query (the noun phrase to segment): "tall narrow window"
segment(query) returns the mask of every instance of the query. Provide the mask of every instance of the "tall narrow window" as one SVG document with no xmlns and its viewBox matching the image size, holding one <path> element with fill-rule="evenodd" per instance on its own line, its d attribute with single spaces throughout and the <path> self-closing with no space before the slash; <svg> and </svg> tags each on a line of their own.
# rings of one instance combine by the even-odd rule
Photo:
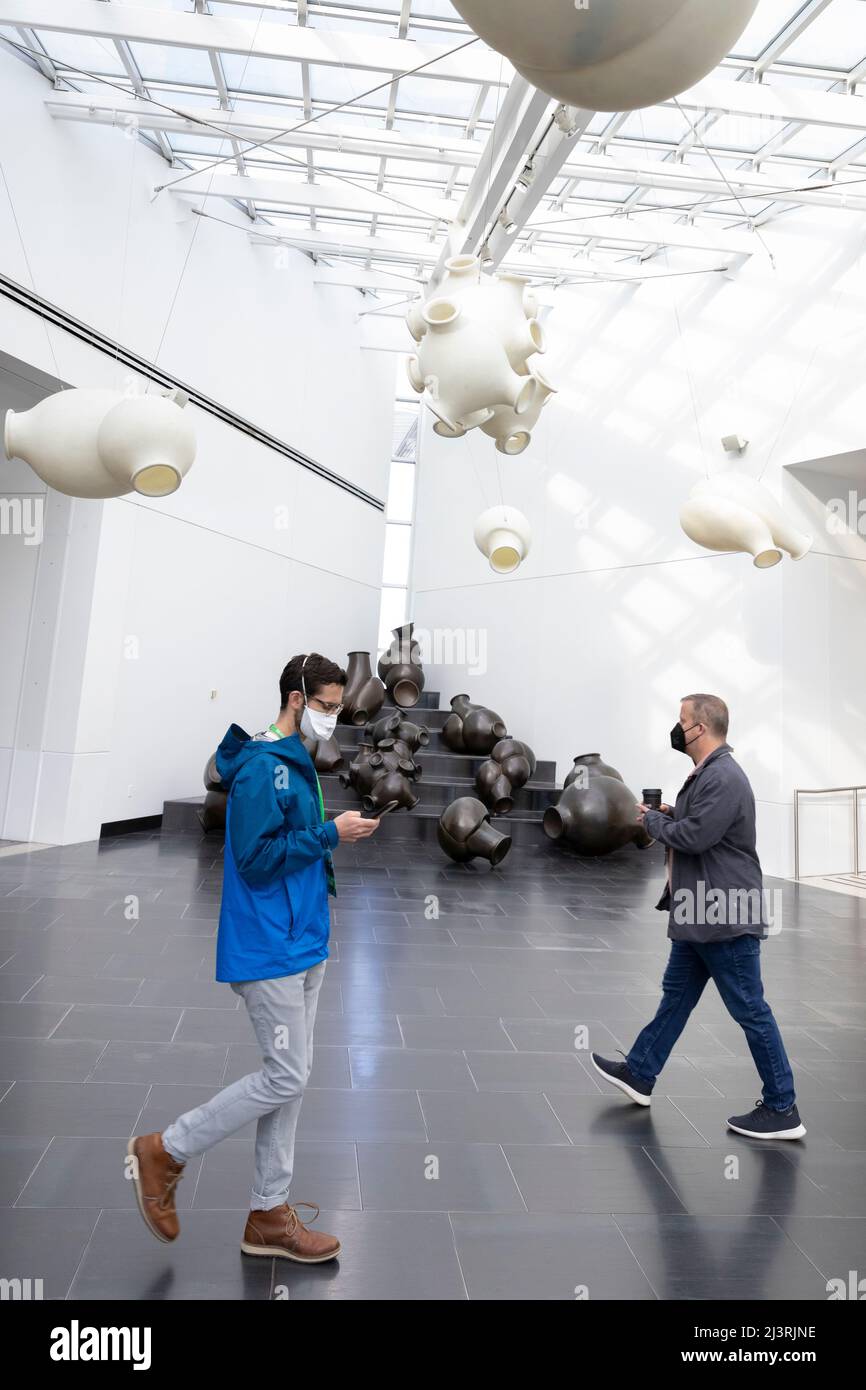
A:
<svg viewBox="0 0 866 1390">
<path fill-rule="evenodd" d="M 407 610 L 409 597 L 420 404 L 417 399 L 408 395 L 401 379 L 405 376 L 401 360 L 395 407 L 392 452 L 386 515 L 385 545 L 380 613 L 379 646 L 380 651 L 390 643 L 392 630 L 411 616 Z"/>
</svg>

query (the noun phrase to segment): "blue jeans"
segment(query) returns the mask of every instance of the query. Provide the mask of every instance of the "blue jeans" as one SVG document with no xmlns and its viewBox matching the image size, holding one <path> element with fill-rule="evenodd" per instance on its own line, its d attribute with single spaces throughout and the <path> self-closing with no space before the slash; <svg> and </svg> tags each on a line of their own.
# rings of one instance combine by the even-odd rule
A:
<svg viewBox="0 0 866 1390">
<path fill-rule="evenodd" d="M 632 1073 L 653 1086 L 710 978 L 714 981 L 729 1013 L 742 1027 L 763 1086 L 763 1101 L 769 1110 L 786 1111 L 795 1103 L 793 1075 L 776 1021 L 764 997 L 760 966 L 760 939 L 751 935 L 743 935 L 717 943 L 672 942 L 669 961 L 663 979 L 663 997 L 654 1019 L 640 1032 L 626 1060 Z"/>
</svg>

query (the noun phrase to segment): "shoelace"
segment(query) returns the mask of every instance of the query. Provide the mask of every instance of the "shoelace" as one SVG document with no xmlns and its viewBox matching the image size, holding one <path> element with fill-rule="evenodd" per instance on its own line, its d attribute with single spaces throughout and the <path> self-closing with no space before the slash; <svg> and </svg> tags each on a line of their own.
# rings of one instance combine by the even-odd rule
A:
<svg viewBox="0 0 866 1390">
<path fill-rule="evenodd" d="M 292 1205 L 287 1205 L 287 1217 L 286 1232 L 287 1236 L 293 1236 L 299 1225 L 312 1224 L 318 1217 L 320 1213 L 320 1207 L 316 1204 L 302 1201 Z M 314 1216 L 305 1223 L 301 1222 L 296 1209 L 300 1206 L 307 1208 L 314 1212 Z"/>
<path fill-rule="evenodd" d="M 174 1195 L 177 1185 L 184 1175 L 183 1169 L 167 1177 L 163 1193 L 159 1200 L 157 1205 L 160 1210 L 164 1210 L 168 1209 L 169 1204 Z"/>
</svg>

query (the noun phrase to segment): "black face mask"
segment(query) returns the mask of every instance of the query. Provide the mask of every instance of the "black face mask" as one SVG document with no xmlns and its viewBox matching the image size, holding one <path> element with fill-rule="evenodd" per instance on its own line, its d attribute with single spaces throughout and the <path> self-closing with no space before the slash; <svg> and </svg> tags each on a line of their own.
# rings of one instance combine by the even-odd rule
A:
<svg viewBox="0 0 866 1390">
<path fill-rule="evenodd" d="M 686 733 L 699 726 L 695 724 L 686 729 L 678 722 L 673 727 L 670 734 L 670 740 L 672 748 L 676 751 L 683 753 L 687 751 Z"/>
</svg>

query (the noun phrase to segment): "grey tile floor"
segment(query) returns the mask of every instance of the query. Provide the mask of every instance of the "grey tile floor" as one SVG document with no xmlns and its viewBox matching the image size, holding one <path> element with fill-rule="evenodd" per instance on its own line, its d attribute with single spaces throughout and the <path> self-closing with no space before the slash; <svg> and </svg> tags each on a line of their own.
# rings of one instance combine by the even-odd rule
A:
<svg viewBox="0 0 866 1390">
<path fill-rule="evenodd" d="M 321 1224 L 344 1242 L 340 1262 L 311 1269 L 243 1258 L 238 1250 L 251 1177 L 252 1133 L 242 1132 L 190 1166 L 180 1187 L 181 1239 L 169 1248 L 148 1236 L 122 1170 L 127 1135 L 156 1129 L 258 1063 L 250 1027 L 232 992 L 212 979 L 223 848 L 219 839 L 147 833 L 0 859 L 0 1276 L 43 1278 L 45 1297 L 57 1299 L 572 1299 L 584 1285 L 594 1299 L 826 1299 L 826 1279 L 866 1271 L 866 900 L 780 882 L 783 930 L 764 945 L 764 981 L 790 1049 L 808 1138 L 800 1144 L 762 1145 L 726 1132 L 725 1116 L 751 1107 L 761 1090 L 742 1036 L 711 987 L 690 1021 L 647 1111 L 601 1089 L 586 1052 L 625 1050 L 655 1008 L 667 947 L 663 917 L 653 910 L 662 865 L 656 850 L 579 862 L 545 845 L 515 849 L 498 871 L 452 865 L 424 843 L 390 841 L 340 853 L 331 955 L 318 1013 L 313 1076 L 302 1110 L 293 1198 L 321 1204 Z"/>
</svg>

